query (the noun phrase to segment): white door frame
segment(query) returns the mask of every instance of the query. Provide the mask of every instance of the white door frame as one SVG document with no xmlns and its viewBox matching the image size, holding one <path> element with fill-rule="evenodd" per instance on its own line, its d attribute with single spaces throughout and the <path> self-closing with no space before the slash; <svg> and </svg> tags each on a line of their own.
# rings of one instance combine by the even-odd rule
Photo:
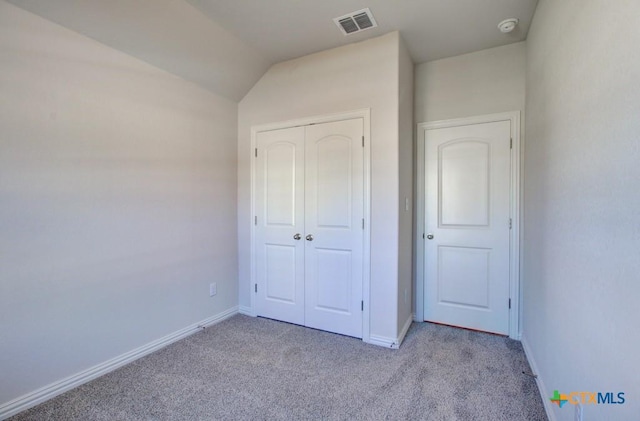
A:
<svg viewBox="0 0 640 421">
<path fill-rule="evenodd" d="M 521 306 L 520 281 L 520 245 L 519 241 L 520 221 L 520 163 L 521 159 L 520 111 L 502 113 L 420 123 L 417 126 L 416 165 L 417 164 L 416 199 L 415 272 L 415 321 L 424 322 L 425 261 L 425 246 L 424 242 L 425 224 L 425 187 L 426 183 L 425 160 L 425 130 L 430 129 L 454 127 L 502 121 L 510 121 L 512 143 L 511 156 L 511 166 L 510 217 L 512 221 L 512 228 L 510 232 L 510 259 L 509 282 L 511 305 L 509 312 L 509 338 L 519 340 L 521 336 L 520 328 Z"/>
<path fill-rule="evenodd" d="M 251 307 L 249 315 L 256 316 L 256 299 L 254 290 L 256 282 L 255 229 L 255 217 L 256 213 L 255 194 L 256 168 L 255 154 L 257 133 L 261 132 L 301 126 L 339 121 L 359 118 L 363 118 L 364 152 L 364 214 L 365 222 L 363 239 L 364 243 L 363 252 L 363 274 L 362 297 L 364 305 L 363 310 L 363 319 L 362 340 L 370 343 L 370 230 L 371 213 L 370 204 L 371 181 L 370 172 L 371 154 L 370 141 L 371 137 L 370 128 L 370 108 L 339 113 L 308 117 L 279 122 L 251 126 L 251 222 L 251 226 L 250 265 L 250 300 Z"/>
</svg>

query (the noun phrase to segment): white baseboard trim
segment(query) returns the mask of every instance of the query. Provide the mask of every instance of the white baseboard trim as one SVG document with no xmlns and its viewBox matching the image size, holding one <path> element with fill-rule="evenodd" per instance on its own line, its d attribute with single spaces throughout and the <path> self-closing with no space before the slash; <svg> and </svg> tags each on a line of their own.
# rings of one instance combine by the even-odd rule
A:
<svg viewBox="0 0 640 421">
<path fill-rule="evenodd" d="M 254 312 L 252 307 L 248 306 L 244 306 L 240 305 L 239 307 L 239 311 L 237 311 L 241 314 L 253 317 L 256 317 L 256 314 Z"/>
<path fill-rule="evenodd" d="M 378 346 L 395 349 L 398 349 L 399 345 L 394 338 L 380 336 L 378 335 L 370 335 L 367 343 Z"/>
<path fill-rule="evenodd" d="M 387 337 L 376 335 L 370 335 L 367 343 L 378 346 L 394 349 L 398 349 L 400 346 L 413 321 L 413 315 L 410 315 L 403 327 L 398 337 L 394 338 Z"/>
<path fill-rule="evenodd" d="M 536 381 L 543 403 L 549 421 L 557 421 L 555 413 L 553 410 L 552 404 L 548 398 L 552 395 L 545 385 L 535 360 L 533 357 L 531 349 L 524 335 L 521 335 L 521 341 L 525 354 L 533 373 L 537 375 Z"/>
<path fill-rule="evenodd" d="M 128 352 L 75 374 L 0 405 L 0 420 L 6 419 L 36 405 L 112 371 L 188 336 L 228 318 L 238 313 L 238 306 L 229 309 L 158 339 Z"/>
</svg>

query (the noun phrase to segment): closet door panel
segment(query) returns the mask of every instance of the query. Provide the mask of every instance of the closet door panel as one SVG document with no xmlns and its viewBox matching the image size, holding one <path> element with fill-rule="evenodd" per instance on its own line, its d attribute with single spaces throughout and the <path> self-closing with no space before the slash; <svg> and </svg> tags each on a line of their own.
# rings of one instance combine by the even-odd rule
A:
<svg viewBox="0 0 640 421">
<path fill-rule="evenodd" d="M 364 208 L 363 175 L 363 119 L 355 119 L 342 121 L 306 126 L 305 157 L 305 325 L 320 329 L 362 338 L 362 320 L 363 232 L 362 221 Z"/>
<path fill-rule="evenodd" d="M 257 138 L 256 176 L 255 190 L 256 226 L 255 235 L 257 315 L 298 324 L 304 324 L 304 243 L 302 236 L 304 229 L 304 128 L 300 127 L 258 133 Z"/>
</svg>

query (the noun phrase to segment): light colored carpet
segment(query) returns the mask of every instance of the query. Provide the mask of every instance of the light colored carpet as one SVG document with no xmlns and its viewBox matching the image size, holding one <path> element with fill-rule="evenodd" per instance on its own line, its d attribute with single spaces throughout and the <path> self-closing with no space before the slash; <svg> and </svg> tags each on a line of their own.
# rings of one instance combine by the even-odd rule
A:
<svg viewBox="0 0 640 421">
<path fill-rule="evenodd" d="M 237 315 L 231 318 L 16 416 L 12 420 L 367 420 L 547 420 L 534 378 L 521 373 L 530 370 L 520 343 L 503 337 L 426 323 L 413 324 L 400 350 L 393 350 L 365 344 L 360 340 L 265 319 Z"/>
</svg>

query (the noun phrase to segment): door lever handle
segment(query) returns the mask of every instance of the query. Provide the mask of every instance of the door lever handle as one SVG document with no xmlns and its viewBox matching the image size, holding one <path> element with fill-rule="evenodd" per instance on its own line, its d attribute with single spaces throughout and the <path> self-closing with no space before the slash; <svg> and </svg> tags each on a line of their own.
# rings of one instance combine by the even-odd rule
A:
<svg viewBox="0 0 640 421">
<path fill-rule="evenodd" d="M 301 238 L 301 234 L 297 233 L 293 236 L 294 240 L 300 240 Z"/>
<path fill-rule="evenodd" d="M 314 238 L 312 234 L 310 234 L 305 237 L 307 241 L 313 241 Z"/>
</svg>

